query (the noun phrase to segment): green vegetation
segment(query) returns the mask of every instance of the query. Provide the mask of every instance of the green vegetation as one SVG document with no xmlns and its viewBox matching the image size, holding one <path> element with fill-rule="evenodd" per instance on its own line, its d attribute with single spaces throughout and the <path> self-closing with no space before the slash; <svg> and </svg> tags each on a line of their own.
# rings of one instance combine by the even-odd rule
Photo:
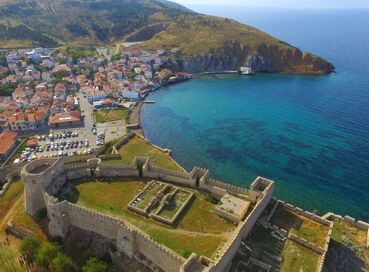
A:
<svg viewBox="0 0 369 272">
<path fill-rule="evenodd" d="M 120 39 L 126 35 L 135 31 L 157 19 L 153 16 L 158 12 L 165 14 L 165 18 L 171 18 L 179 14 L 183 14 L 187 11 L 179 5 L 165 1 L 129 1 L 125 0 L 121 1 L 110 0 L 100 1 L 72 1 L 56 0 L 52 1 L 42 0 L 36 1 L 31 5 L 27 5 L 25 0 L 15 0 L 13 1 L 1 1 L 0 6 L 3 16 L 4 21 L 0 25 L 0 42 L 4 42 L 8 47 L 14 46 L 13 39 L 18 46 L 30 46 L 35 45 L 54 46 L 61 43 L 68 44 L 72 43 L 77 44 L 98 44 Z"/>
<path fill-rule="evenodd" d="M 34 45 L 54 47 L 58 44 L 55 39 L 51 38 L 39 31 L 33 29 L 23 24 L 10 25 L 6 24 L 0 24 L 0 44 L 7 45 L 7 41 L 15 40 L 19 40 L 19 44 L 25 44 L 30 45 L 27 41 L 31 41 Z M 9 47 L 14 44 L 11 44 Z"/>
<path fill-rule="evenodd" d="M 9 187 L 5 193 L 0 199 L 0 218 L 4 218 L 5 215 L 10 209 L 21 195 L 22 195 L 24 187 L 23 183 L 21 180 L 17 180 L 12 182 Z"/>
<path fill-rule="evenodd" d="M 96 258 L 89 258 L 86 263 L 82 268 L 82 272 L 113 272 L 116 270 L 112 267 L 113 266 L 109 264 Z"/>
<path fill-rule="evenodd" d="M 361 230 L 349 224 L 342 220 L 337 220 L 337 218 L 334 222 L 331 238 L 340 243 L 345 243 L 349 241 L 351 245 L 353 245 L 357 247 L 366 247 L 367 233 L 367 231 L 363 230 Z"/>
<path fill-rule="evenodd" d="M 61 246 L 57 244 L 44 241 L 42 241 L 33 236 L 26 236 L 21 242 L 19 246 L 19 251 L 26 259 L 30 263 L 36 266 L 38 270 L 46 271 L 59 272 L 67 272 L 73 270 L 73 265 L 72 260 L 61 252 Z"/>
<path fill-rule="evenodd" d="M 301 51 L 252 27 L 241 24 L 233 20 L 197 14 L 186 9 L 179 5 L 166 1 L 130 1 L 126 0 L 118 1 L 113 0 L 95 1 L 69 1 L 57 0 L 51 1 L 43 0 L 37 1 L 31 5 L 26 5 L 24 0 L 0 1 L 0 8 L 2 12 L 6 16 L 0 26 L 0 46 L 5 47 L 44 45 L 54 46 L 58 44 L 69 45 L 98 45 L 120 40 L 125 38 L 129 41 L 148 41 L 139 46 L 149 50 L 178 48 L 184 55 L 173 60 L 173 68 L 182 69 L 186 59 L 194 55 L 206 53 L 215 53 L 219 56 L 229 56 L 238 59 L 237 63 L 225 69 L 238 69 L 252 55 L 256 55 L 266 58 L 279 71 L 295 73 L 319 74 L 333 71 L 333 66 L 321 59 L 310 54 L 303 56 Z M 198 68 L 202 73 L 206 68 Z"/>
<path fill-rule="evenodd" d="M 15 252 L 9 247 L 2 244 L 0 244 L 0 267 L 2 272 L 25 272 L 25 269 L 21 266 L 17 260 L 17 256 Z"/>
<path fill-rule="evenodd" d="M 97 53 L 94 47 L 76 47 L 68 46 L 64 49 L 61 49 L 62 52 L 66 53 L 66 55 L 72 58 L 74 63 L 76 63 L 79 57 L 80 58 L 93 57 L 97 57 Z"/>
<path fill-rule="evenodd" d="M 11 212 L 12 223 L 17 229 L 26 230 L 32 232 L 34 236 L 43 241 L 47 241 L 48 239 L 47 235 L 48 221 L 47 219 L 43 219 L 41 220 L 33 217 L 29 215 L 25 212 L 25 208 L 24 201 L 19 201 L 13 206 L 15 210 Z"/>
<path fill-rule="evenodd" d="M 17 83 L 11 83 L 9 84 L 5 84 L 0 86 L 0 96 L 11 96 L 13 91 L 14 91 L 17 86 Z"/>
<path fill-rule="evenodd" d="M 157 242 L 163 244 L 174 251 L 186 258 L 188 258 L 191 254 L 193 252 L 199 255 L 207 256 L 207 257 L 211 258 L 219 246 L 225 241 L 225 237 L 221 236 L 209 235 L 197 235 L 183 234 L 179 232 L 169 232 L 164 229 L 149 229 L 145 231 Z"/>
<path fill-rule="evenodd" d="M 315 272 L 317 268 L 320 257 L 317 253 L 305 247 L 299 245 L 291 240 L 287 240 L 283 249 L 282 254 L 283 261 L 281 267 L 281 272 L 299 271 L 310 272 Z"/>
<path fill-rule="evenodd" d="M 279 205 L 273 216 L 271 220 L 272 224 L 291 232 L 299 237 L 307 240 L 319 246 L 323 247 L 327 238 L 328 234 L 329 227 L 324 225 L 286 209 L 280 205 Z"/>
<path fill-rule="evenodd" d="M 194 252 L 210 257 L 215 251 L 228 237 L 227 233 L 234 230 L 235 226 L 215 214 L 214 210 L 215 205 L 207 200 L 207 196 L 203 195 L 199 192 L 195 192 L 196 198 L 182 214 L 177 225 L 173 227 L 162 224 L 150 218 L 140 215 L 128 210 L 128 204 L 137 194 L 141 190 L 146 186 L 145 180 L 137 180 L 137 178 L 127 178 L 120 181 L 103 182 L 99 181 L 87 181 L 77 184 L 71 191 L 62 193 L 59 197 L 86 207 L 91 208 L 104 213 L 111 214 L 115 216 L 122 217 L 153 237 L 156 241 L 165 245 L 184 256 Z"/>
<path fill-rule="evenodd" d="M 152 165 L 163 168 L 171 170 L 179 171 L 183 171 L 177 164 L 170 156 L 169 154 L 151 145 L 143 139 L 137 136 L 133 137 L 135 138 L 130 139 L 128 143 L 124 145 L 120 148 L 119 152 L 122 158 L 122 162 L 129 164 L 133 161 L 136 156 L 149 156 L 151 160 Z"/>
<path fill-rule="evenodd" d="M 127 120 L 129 112 L 129 109 L 115 109 L 113 110 L 100 110 L 94 113 L 95 119 L 97 123 L 102 123 L 115 121 L 120 120 Z"/>
</svg>

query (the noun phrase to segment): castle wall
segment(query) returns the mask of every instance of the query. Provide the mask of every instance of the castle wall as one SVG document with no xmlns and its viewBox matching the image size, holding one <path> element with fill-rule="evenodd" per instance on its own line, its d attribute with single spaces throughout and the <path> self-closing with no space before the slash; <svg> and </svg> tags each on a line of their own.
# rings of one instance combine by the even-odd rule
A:
<svg viewBox="0 0 369 272">
<path fill-rule="evenodd" d="M 27 212 L 32 214 L 40 207 L 46 207 L 50 218 L 49 231 L 52 236 L 66 237 L 70 226 L 93 232 L 109 239 L 116 244 L 117 249 L 129 256 L 134 258 L 137 253 L 141 254 L 165 271 L 179 271 L 184 264 L 186 259 L 168 248 L 155 242 L 147 235 L 125 221 L 64 201 L 60 202 L 52 195 L 56 194 L 65 183 L 69 180 L 92 176 L 90 164 L 86 162 L 75 163 L 64 166 L 62 160 L 47 160 L 31 162 L 22 170 L 27 189 L 26 195 L 29 199 Z M 149 158 L 136 158 L 132 164 L 122 165 L 107 165 L 97 162 L 96 176 L 111 177 L 139 176 L 138 166 L 144 162 L 144 166 L 142 170 L 143 177 L 165 180 L 169 182 L 192 187 L 198 185 L 200 189 L 204 189 L 217 196 L 223 196 L 228 190 L 235 195 L 245 198 L 256 203 L 254 208 L 245 221 L 240 223 L 236 229 L 232 238 L 220 250 L 217 257 L 217 261 L 214 265 L 209 261 L 210 271 L 221 272 L 225 271 L 236 253 L 242 241 L 254 225 L 262 213 L 272 196 L 274 184 L 263 179 L 258 179 L 256 184 L 258 192 L 254 192 L 214 180 L 208 178 L 209 171 L 201 168 L 195 168 L 189 173 L 167 170 L 150 166 Z M 45 163 L 51 165 L 43 172 L 32 174 L 33 169 Z"/>
<path fill-rule="evenodd" d="M 232 239 L 228 240 L 225 245 L 221 249 L 218 257 L 218 261 L 208 270 L 211 272 L 222 272 L 226 271 L 231 262 L 233 258 L 236 254 L 241 243 L 246 237 L 261 215 L 268 204 L 272 198 L 274 187 L 274 183 L 271 181 L 261 194 L 261 195 L 254 208 L 244 221 L 238 225 L 232 236 Z M 261 178 L 257 178 L 255 182 L 259 180 L 261 181 Z"/>
<path fill-rule="evenodd" d="M 192 187 L 195 187 L 195 182 L 189 179 L 189 178 L 188 174 L 183 172 L 164 169 L 152 166 L 148 167 L 144 167 L 143 170 L 143 176 L 146 177 L 155 179 L 159 180 L 163 180 L 167 181 L 171 183 L 175 183 L 180 185 Z"/>
<path fill-rule="evenodd" d="M 74 204 L 68 202 L 68 217 L 70 224 L 81 229 L 91 231 L 108 238 L 116 241 L 119 222 L 117 219 L 111 217 L 95 211 L 84 208 Z"/>
<path fill-rule="evenodd" d="M 169 272 L 179 271 L 182 265 L 186 259 L 182 257 L 173 251 L 166 247 L 157 243 L 144 233 L 138 232 L 136 236 L 137 244 L 137 250 L 151 260 L 158 266 L 163 270 Z"/>
<path fill-rule="evenodd" d="M 65 165 L 65 173 L 66 177 L 68 180 L 79 179 L 85 177 L 90 177 L 91 175 L 91 171 L 88 162 L 79 162 L 77 163 Z"/>
<path fill-rule="evenodd" d="M 138 176 L 138 171 L 136 167 L 132 164 L 109 165 L 108 165 L 107 165 L 103 163 L 99 165 L 99 175 L 105 177 L 119 177 L 134 176 Z"/>
<path fill-rule="evenodd" d="M 21 164 L 16 164 L 9 166 L 0 167 L 0 186 L 1 184 L 6 182 L 6 176 L 11 173 L 17 172 L 19 173 L 21 169 L 25 164 L 23 163 L 19 163 Z"/>
</svg>

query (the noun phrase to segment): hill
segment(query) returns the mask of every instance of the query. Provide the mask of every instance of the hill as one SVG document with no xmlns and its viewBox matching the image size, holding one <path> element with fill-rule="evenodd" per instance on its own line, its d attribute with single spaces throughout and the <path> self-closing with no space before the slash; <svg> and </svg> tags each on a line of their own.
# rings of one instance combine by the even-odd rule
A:
<svg viewBox="0 0 369 272">
<path fill-rule="evenodd" d="M 160 21 L 163 18 L 170 19 L 180 14 L 184 14 L 193 12 L 171 1 L 139 0 L 43 0 L 0 0 L 0 47 L 15 47 L 40 45 L 47 46 L 56 46 L 68 42 L 79 44 L 101 44 L 119 39 L 132 32 L 148 24 Z"/>
<path fill-rule="evenodd" d="M 300 50 L 253 27 L 241 24 L 233 20 L 210 16 L 194 14 L 177 16 L 164 30 L 157 34 L 151 39 L 140 46 L 147 49 L 163 48 L 168 49 L 177 47 L 182 54 L 182 59 L 179 64 L 183 66 L 183 69 L 192 72 L 218 72 L 226 70 L 238 70 L 240 66 L 249 66 L 256 72 L 280 72 L 304 74 L 325 74 L 333 71 L 334 67 L 326 61 L 316 56 L 309 53 L 304 53 Z M 130 36 L 129 40 L 135 39 L 137 33 Z"/>
<path fill-rule="evenodd" d="M 182 6 L 170 1 L 160 0 L 0 0 L 0 48 L 42 46 L 49 47 L 74 44 L 83 45 L 99 45 L 121 41 L 146 41 L 141 47 L 154 50 L 161 48 L 179 48 L 181 53 L 176 62 L 172 65 L 175 69 L 193 72 L 220 72 L 226 70 L 237 70 L 241 66 L 250 66 L 255 72 L 281 72 L 305 74 L 323 74 L 332 72 L 334 68 L 330 63 L 314 55 L 306 53 L 255 28 L 241 24 L 233 20 L 198 14 Z"/>
</svg>

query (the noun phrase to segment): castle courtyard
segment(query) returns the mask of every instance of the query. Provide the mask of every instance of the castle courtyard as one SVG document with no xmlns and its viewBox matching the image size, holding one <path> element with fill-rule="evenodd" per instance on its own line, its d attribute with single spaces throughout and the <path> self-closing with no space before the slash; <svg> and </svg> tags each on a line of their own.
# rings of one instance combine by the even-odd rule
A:
<svg viewBox="0 0 369 272">
<path fill-rule="evenodd" d="M 133 177 L 116 180 L 102 179 L 92 180 L 84 179 L 79 181 L 72 186 L 69 185 L 64 187 L 59 195 L 60 198 L 82 206 L 125 219 L 139 228 L 148 234 L 157 242 L 165 245 L 184 257 L 188 257 L 193 252 L 212 258 L 220 247 L 227 239 L 229 235 L 236 227 L 234 224 L 222 218 L 215 213 L 215 208 L 217 204 L 217 200 L 210 196 L 189 188 L 181 187 L 183 190 L 194 193 L 194 197 L 175 223 L 171 226 L 157 221 L 146 216 L 133 212 L 128 208 L 128 204 L 133 200 L 136 195 L 144 189 L 151 180 Z M 163 213 L 169 213 L 167 210 Z"/>
</svg>

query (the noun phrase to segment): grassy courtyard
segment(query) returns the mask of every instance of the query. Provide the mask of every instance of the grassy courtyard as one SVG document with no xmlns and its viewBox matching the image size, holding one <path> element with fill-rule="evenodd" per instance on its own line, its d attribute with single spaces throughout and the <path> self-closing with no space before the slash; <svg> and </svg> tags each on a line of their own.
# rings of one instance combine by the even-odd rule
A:
<svg viewBox="0 0 369 272">
<path fill-rule="evenodd" d="M 129 110 L 130 109 L 116 109 L 112 110 L 100 110 L 94 113 L 94 115 L 96 123 L 103 123 L 115 121 L 120 120 L 125 120 L 128 118 Z"/>
<path fill-rule="evenodd" d="M 283 272 L 297 271 L 310 272 L 315 272 L 319 263 L 320 255 L 309 249 L 305 247 L 299 245 L 291 240 L 287 240 L 282 251 L 282 256 L 281 254 L 283 260 L 280 271 Z"/>
<path fill-rule="evenodd" d="M 122 158 L 121 162 L 126 163 L 132 163 L 133 159 L 137 156 L 149 156 L 151 159 L 151 163 L 155 166 L 162 168 L 178 171 L 183 171 L 177 164 L 170 156 L 169 154 L 151 145 L 143 139 L 137 136 L 130 139 L 128 143 L 124 145 L 120 148 L 119 152 Z"/>
<path fill-rule="evenodd" d="M 301 238 L 305 239 L 310 242 L 322 247 L 324 246 L 328 233 L 329 227 L 324 225 L 286 209 L 283 206 L 279 205 L 273 216 L 271 220 L 272 224 L 284 229 L 296 235 Z"/>
<path fill-rule="evenodd" d="M 86 207 L 90 208 L 119 217 L 124 218 L 148 234 L 156 241 L 167 246 L 183 256 L 188 257 L 190 253 L 194 252 L 208 257 L 212 257 L 218 247 L 222 245 L 229 236 L 227 232 L 234 230 L 235 226 L 221 218 L 213 211 L 215 204 L 211 203 L 207 197 L 197 192 L 195 193 L 196 197 L 189 207 L 179 219 L 178 224 L 174 227 L 163 224 L 144 216 L 135 213 L 129 210 L 127 206 L 130 201 L 136 196 L 136 194 L 146 186 L 148 180 L 139 180 L 136 178 L 127 178 L 118 182 L 88 181 L 78 184 L 68 193 L 64 193 L 60 197 Z"/>
</svg>

